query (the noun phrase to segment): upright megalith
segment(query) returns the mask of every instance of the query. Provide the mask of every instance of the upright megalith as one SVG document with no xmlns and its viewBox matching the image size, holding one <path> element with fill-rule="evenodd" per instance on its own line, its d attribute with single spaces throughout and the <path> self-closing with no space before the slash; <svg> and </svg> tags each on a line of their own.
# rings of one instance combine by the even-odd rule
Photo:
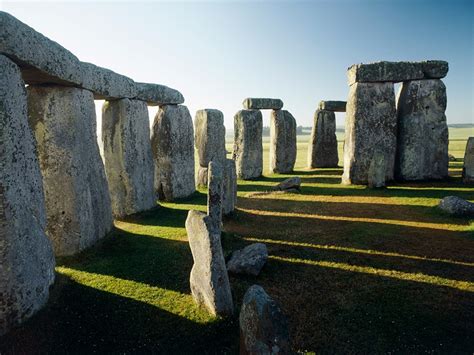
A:
<svg viewBox="0 0 474 355">
<path fill-rule="evenodd" d="M 407 81 L 403 83 L 398 96 L 397 110 L 398 130 L 396 172 L 397 179 L 406 180 L 445 179 L 448 175 L 449 158 L 448 153 L 448 130 L 445 112 L 447 103 L 446 88 L 442 81 L 437 79 Z"/>
<path fill-rule="evenodd" d="M 155 188 L 161 200 L 171 201 L 177 198 L 184 198 L 194 193 L 195 189 L 194 143 L 193 122 L 187 107 L 180 105 L 163 105 L 159 110 L 155 117 L 152 132 L 152 149 L 155 165 Z"/>
<path fill-rule="evenodd" d="M 124 99 L 110 101 L 105 101 L 102 110 L 102 138 L 104 150 L 104 159 L 112 206 L 113 213 L 117 218 L 153 208 L 156 204 L 154 185 L 154 168 L 153 157 L 151 149 L 150 132 L 147 104 L 143 101 Z"/>
<path fill-rule="evenodd" d="M 45 195 L 47 218 L 47 233 L 52 241 L 56 255 L 72 255 L 92 245 L 110 231 L 113 225 L 111 205 L 105 171 L 99 152 L 96 134 L 96 119 L 93 93 L 87 90 L 60 86 L 31 86 L 27 87 L 28 95 L 29 122 L 36 139 Z"/>
<path fill-rule="evenodd" d="M 0 337 L 12 327 L 22 322 L 36 312 L 46 303 L 49 293 L 49 286 L 53 283 L 55 262 L 51 243 L 45 233 L 46 219 L 42 181 L 38 161 L 35 155 L 35 143 L 28 124 L 26 91 L 19 68 L 9 59 L 0 54 Z"/>
<path fill-rule="evenodd" d="M 235 210 L 235 206 L 237 201 L 237 181 L 236 168 L 235 161 L 231 159 L 226 159 L 224 163 L 224 180 L 222 210 L 223 215 L 229 215 Z"/>
<path fill-rule="evenodd" d="M 283 106 L 284 105 L 282 100 L 280 99 L 264 98 L 246 98 L 243 102 L 243 107 L 248 110 L 253 109 L 267 109 L 280 110 Z"/>
<path fill-rule="evenodd" d="M 230 316 L 233 312 L 233 307 L 232 296 L 226 267 L 221 245 L 220 232 L 220 228 L 217 229 L 210 216 L 198 211 L 190 210 L 185 223 L 189 242 L 194 262 L 190 276 L 190 286 L 193 297 L 196 302 L 206 307 L 212 314 L 222 316 Z"/>
<path fill-rule="evenodd" d="M 273 110 L 271 117 L 270 126 L 270 171 L 273 173 L 288 173 L 293 171 L 294 166 L 296 159 L 297 148 L 296 141 L 296 120 L 291 114 L 291 113 L 285 110 Z"/>
<path fill-rule="evenodd" d="M 240 110 L 234 117 L 234 139 L 233 158 L 236 163 L 237 178 L 246 179 L 258 178 L 262 175 L 263 165 L 263 157 L 262 134 L 263 128 L 262 115 L 259 110 Z"/>
<path fill-rule="evenodd" d="M 473 184 L 474 182 L 474 137 L 469 137 L 466 147 L 464 158 L 462 175 L 463 179 L 463 182 L 469 184 Z"/>
<path fill-rule="evenodd" d="M 338 149 L 336 133 L 336 120 L 334 112 L 322 109 L 318 109 L 315 113 L 314 118 L 314 122 L 308 146 L 308 168 L 320 168 L 337 167 L 339 159 L 338 156 Z"/>
<path fill-rule="evenodd" d="M 220 162 L 214 161 L 209 162 L 208 175 L 208 188 L 207 209 L 207 213 L 211 220 L 216 226 L 216 228 L 220 228 L 222 221 L 223 194 L 224 190 L 224 166 Z"/>
</svg>

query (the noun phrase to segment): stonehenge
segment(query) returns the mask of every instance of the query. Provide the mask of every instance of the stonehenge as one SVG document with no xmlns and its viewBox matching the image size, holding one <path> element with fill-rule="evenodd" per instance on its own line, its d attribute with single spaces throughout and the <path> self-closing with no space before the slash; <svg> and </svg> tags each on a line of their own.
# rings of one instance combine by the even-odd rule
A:
<svg viewBox="0 0 474 355">
<path fill-rule="evenodd" d="M 216 161 L 212 161 L 209 163 L 208 174 L 208 188 L 207 209 L 207 213 L 212 223 L 216 225 L 215 229 L 216 228 L 220 228 L 222 221 L 223 198 L 224 186 L 224 168 L 222 164 Z"/>
<path fill-rule="evenodd" d="M 226 159 L 224 163 L 224 181 L 223 192 L 222 211 L 223 215 L 229 215 L 235 210 L 235 206 L 237 201 L 237 178 L 235 161 L 231 159 Z"/>
<path fill-rule="evenodd" d="M 262 109 L 267 109 L 280 110 L 283 106 L 284 105 L 282 100 L 278 99 L 264 98 L 246 98 L 243 102 L 243 107 L 248 110 L 253 109 L 259 110 Z"/>
<path fill-rule="evenodd" d="M 294 166 L 296 159 L 297 148 L 296 135 L 296 120 L 287 110 L 273 110 L 270 122 L 270 172 L 275 173 L 289 173 L 293 171 Z"/>
<path fill-rule="evenodd" d="M 467 184 L 473 184 L 474 182 L 474 137 L 469 137 L 466 147 L 464 158 L 462 174 L 463 182 Z"/>
</svg>

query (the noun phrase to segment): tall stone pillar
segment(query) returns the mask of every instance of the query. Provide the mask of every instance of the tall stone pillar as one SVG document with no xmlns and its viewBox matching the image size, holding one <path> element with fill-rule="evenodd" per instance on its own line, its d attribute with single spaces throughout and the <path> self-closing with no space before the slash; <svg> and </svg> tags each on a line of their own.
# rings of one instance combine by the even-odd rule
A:
<svg viewBox="0 0 474 355">
<path fill-rule="evenodd" d="M 46 223 L 46 215 L 41 173 L 35 151 L 35 145 L 33 136 L 28 125 L 26 93 L 20 70 L 10 59 L 0 55 L 0 336 L 4 335 L 10 328 L 22 322 L 41 308 L 48 301 L 49 287 L 53 282 L 55 262 L 51 243 L 45 233 Z"/>
<path fill-rule="evenodd" d="M 121 217 L 153 208 L 156 204 L 156 197 L 154 187 L 154 165 L 151 147 L 149 121 L 147 105 L 144 101 L 125 99 L 110 101 L 105 101 L 102 110 L 102 136 L 105 166 L 110 193 L 113 214 L 117 217 Z"/>
<path fill-rule="evenodd" d="M 92 245 L 112 229 L 113 223 L 110 199 L 104 166 L 99 151 L 96 133 L 96 119 L 93 93 L 83 89 L 59 86 L 37 86 L 31 85 L 27 88 L 28 96 L 29 121 L 36 139 L 45 195 L 47 218 L 47 233 L 53 243 L 55 255 L 72 255 Z"/>
<path fill-rule="evenodd" d="M 273 173 L 289 173 L 293 171 L 294 166 L 296 159 L 297 148 L 296 139 L 296 120 L 287 110 L 273 110 L 271 115 L 270 128 L 270 171 Z"/>
<path fill-rule="evenodd" d="M 161 200 L 171 201 L 177 198 L 183 198 L 188 196 L 195 192 L 195 172 L 193 123 L 188 108 L 182 105 L 162 105 L 156 115 L 153 126 L 151 142 L 155 165 L 155 188 Z"/>
<path fill-rule="evenodd" d="M 308 147 L 308 168 L 322 168 L 337 167 L 339 159 L 338 156 L 338 148 L 336 134 L 336 120 L 335 113 L 331 111 L 319 109 L 315 112 L 314 118 L 314 122 Z"/>
<path fill-rule="evenodd" d="M 262 115 L 259 110 L 249 109 L 238 111 L 234 118 L 234 139 L 233 158 L 236 163 L 237 178 L 246 179 L 258 178 L 262 175 L 263 165 L 263 157 L 262 134 L 263 128 Z"/>
<path fill-rule="evenodd" d="M 224 177 L 223 200 L 223 215 L 229 215 L 235 210 L 235 206 L 237 201 L 237 181 L 236 168 L 235 161 L 231 159 L 226 159 L 224 165 Z"/>
<path fill-rule="evenodd" d="M 466 147 L 463 164 L 463 170 L 462 172 L 463 182 L 467 184 L 474 184 L 474 137 L 469 137 L 467 142 Z"/>
</svg>

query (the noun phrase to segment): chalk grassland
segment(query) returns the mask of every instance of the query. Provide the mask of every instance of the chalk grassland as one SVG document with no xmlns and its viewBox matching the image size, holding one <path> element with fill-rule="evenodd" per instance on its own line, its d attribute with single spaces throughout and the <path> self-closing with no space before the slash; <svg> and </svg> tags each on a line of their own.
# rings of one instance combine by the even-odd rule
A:
<svg viewBox="0 0 474 355">
<path fill-rule="evenodd" d="M 467 132 L 451 131 L 451 135 L 464 140 L 450 142 L 450 151 L 459 160 L 450 163 L 450 181 L 393 184 L 386 190 L 369 190 L 362 186 L 340 186 L 341 168 L 306 170 L 306 143 L 301 139 L 298 144 L 297 175 L 302 178 L 302 194 L 277 195 L 252 195 L 256 191 L 264 191 L 290 175 L 268 175 L 254 181 L 239 181 L 238 209 L 233 217 L 225 220 L 222 241 L 226 256 L 236 249 L 257 241 L 267 243 L 270 259 L 259 277 L 231 276 L 230 280 L 236 306 L 235 316 L 227 320 L 216 319 L 194 304 L 190 294 L 188 277 L 193 263 L 184 227 L 188 209 L 206 210 L 206 190 L 200 190 L 190 198 L 174 203 L 164 203 L 159 208 L 116 223 L 115 231 L 99 245 L 76 257 L 57 260 L 57 281 L 52 290 L 50 302 L 38 315 L 0 341 L 0 353 L 123 352 L 238 353 L 238 313 L 244 292 L 252 284 L 260 284 L 276 299 L 288 317 L 294 350 L 321 353 L 420 353 L 425 352 L 472 353 L 474 349 L 474 222 L 467 219 L 447 217 L 435 208 L 441 197 L 455 195 L 474 201 L 474 189 L 460 183 L 461 166 Z M 268 164 L 268 144 L 265 142 L 265 168 Z"/>
</svg>

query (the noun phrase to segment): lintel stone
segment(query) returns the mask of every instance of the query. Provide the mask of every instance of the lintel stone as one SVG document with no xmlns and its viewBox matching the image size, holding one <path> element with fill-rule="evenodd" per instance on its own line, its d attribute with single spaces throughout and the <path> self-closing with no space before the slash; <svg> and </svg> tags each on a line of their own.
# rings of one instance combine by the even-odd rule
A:
<svg viewBox="0 0 474 355">
<path fill-rule="evenodd" d="M 319 104 L 319 110 L 323 110 L 335 112 L 346 112 L 346 106 L 347 102 L 345 101 L 326 101 L 322 100 Z"/>
<path fill-rule="evenodd" d="M 243 107 L 246 109 L 271 109 L 278 110 L 282 108 L 283 106 L 283 102 L 281 99 L 263 98 L 246 98 L 243 102 Z"/>
</svg>

